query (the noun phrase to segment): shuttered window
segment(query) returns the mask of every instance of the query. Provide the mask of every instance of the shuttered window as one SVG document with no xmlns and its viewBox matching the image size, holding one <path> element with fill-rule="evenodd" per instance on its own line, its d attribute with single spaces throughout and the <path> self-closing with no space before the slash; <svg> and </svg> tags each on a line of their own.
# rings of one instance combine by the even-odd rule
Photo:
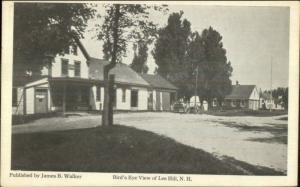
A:
<svg viewBox="0 0 300 187">
<path fill-rule="evenodd" d="M 78 50 L 76 45 L 72 45 L 72 52 L 76 57 L 78 54 Z"/>
<path fill-rule="evenodd" d="M 81 65 L 80 67 L 81 62 L 80 61 L 76 61 L 74 62 L 75 66 L 75 75 L 76 77 L 80 77 L 81 75 Z"/>
<path fill-rule="evenodd" d="M 64 76 L 68 76 L 68 64 L 69 64 L 68 60 L 64 59 L 62 59 L 61 68 L 61 75 Z"/>
<path fill-rule="evenodd" d="M 64 49 L 64 54 L 69 54 L 70 52 L 69 46 Z"/>
<path fill-rule="evenodd" d="M 122 90 L 122 102 L 126 102 L 126 89 L 124 87 Z"/>
</svg>

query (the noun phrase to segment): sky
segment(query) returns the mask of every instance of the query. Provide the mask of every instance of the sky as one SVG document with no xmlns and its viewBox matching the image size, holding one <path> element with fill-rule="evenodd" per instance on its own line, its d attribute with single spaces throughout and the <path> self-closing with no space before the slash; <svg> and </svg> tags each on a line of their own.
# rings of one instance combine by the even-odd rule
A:
<svg viewBox="0 0 300 187">
<path fill-rule="evenodd" d="M 191 29 L 200 33 L 206 28 L 211 26 L 221 34 L 223 45 L 227 52 L 227 59 L 230 61 L 233 68 L 233 73 L 231 78 L 233 85 L 237 81 L 242 85 L 255 85 L 263 90 L 273 88 L 288 86 L 289 43 L 289 7 L 254 7 L 224 6 L 182 5 L 169 5 L 169 13 L 165 15 L 155 12 L 151 12 L 150 19 L 161 27 L 166 25 L 170 13 L 184 11 L 183 17 L 191 22 Z M 95 22 L 100 23 L 102 22 L 96 18 L 90 22 L 83 43 L 91 56 L 102 58 L 102 43 L 94 38 L 96 34 L 94 30 Z M 149 73 L 153 73 L 156 65 L 150 52 L 153 47 L 150 47 L 147 64 L 149 68 Z M 127 64 L 131 64 L 133 53 L 132 47 L 128 47 L 127 52 L 127 57 L 122 61 Z M 272 82 L 271 79 L 271 71 L 272 73 Z"/>
</svg>

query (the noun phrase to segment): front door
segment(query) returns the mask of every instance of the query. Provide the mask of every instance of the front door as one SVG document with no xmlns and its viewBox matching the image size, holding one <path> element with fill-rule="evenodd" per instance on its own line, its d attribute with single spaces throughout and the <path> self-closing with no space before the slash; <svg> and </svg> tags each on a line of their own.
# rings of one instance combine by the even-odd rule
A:
<svg viewBox="0 0 300 187">
<path fill-rule="evenodd" d="M 166 92 L 162 92 L 162 107 L 163 111 L 169 111 L 170 109 L 170 93 Z"/>
<path fill-rule="evenodd" d="M 47 113 L 48 109 L 47 111 L 48 94 L 48 89 L 42 88 L 36 88 L 35 91 L 35 113 Z"/>
<path fill-rule="evenodd" d="M 131 90 L 131 107 L 138 107 L 138 91 L 136 90 Z"/>
</svg>

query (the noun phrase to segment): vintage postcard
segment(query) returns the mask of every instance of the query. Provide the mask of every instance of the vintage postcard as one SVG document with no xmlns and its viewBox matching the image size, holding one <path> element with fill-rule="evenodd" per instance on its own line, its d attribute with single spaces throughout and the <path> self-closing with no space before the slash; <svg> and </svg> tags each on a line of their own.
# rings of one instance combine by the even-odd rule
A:
<svg viewBox="0 0 300 187">
<path fill-rule="evenodd" d="M 3 8 L 2 19 L 1 102 L 1 186 L 296 186 L 298 171 L 299 38 L 299 2 L 245 2 L 121 1 L 108 2 L 80 1 L 51 1 L 9 2 L 2 2 Z"/>
</svg>

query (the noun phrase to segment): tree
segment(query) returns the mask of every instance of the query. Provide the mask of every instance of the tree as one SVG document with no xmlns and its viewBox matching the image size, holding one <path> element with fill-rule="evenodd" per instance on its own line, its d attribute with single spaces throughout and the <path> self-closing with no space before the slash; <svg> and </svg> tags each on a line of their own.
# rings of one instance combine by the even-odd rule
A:
<svg viewBox="0 0 300 187">
<path fill-rule="evenodd" d="M 178 13 L 172 13 L 169 17 L 167 26 L 159 30 L 159 34 L 154 47 L 152 54 L 158 67 L 157 72 L 159 74 L 171 82 L 179 88 L 178 94 L 179 98 L 185 96 L 187 91 L 187 84 L 189 64 L 186 63 L 186 54 L 189 42 L 189 38 L 191 33 L 190 22 L 185 19 L 182 20 L 183 13 L 182 11 Z"/>
<path fill-rule="evenodd" d="M 83 37 L 83 34 L 87 25 L 87 21 L 94 16 L 96 10 L 86 4 L 42 3 L 14 3 L 14 42 L 13 53 L 14 63 L 13 68 L 14 72 L 14 76 L 24 76 L 28 70 L 34 75 L 38 76 L 43 66 L 49 63 L 56 54 L 62 53 L 64 49 L 74 43 L 74 38 L 79 39 Z"/>
<path fill-rule="evenodd" d="M 204 58 L 201 64 L 201 73 L 203 76 L 200 85 L 202 85 L 201 88 L 200 97 L 207 100 L 210 106 L 211 106 L 212 99 L 217 98 L 220 104 L 226 95 L 230 93 L 231 89 L 231 82 L 230 78 L 233 70 L 230 61 L 227 61 L 226 50 L 223 48 L 222 37 L 218 32 L 211 27 L 202 31 L 201 38 L 204 50 Z"/>
<path fill-rule="evenodd" d="M 139 41 L 138 44 L 139 45 L 134 45 L 134 57 L 132 63 L 131 62 L 130 67 L 134 70 L 139 73 L 147 73 L 149 68 L 148 67 L 146 64 L 147 63 L 148 53 L 148 45 L 147 43 L 143 41 Z"/>
<path fill-rule="evenodd" d="M 204 48 L 202 39 L 198 32 L 195 32 L 191 34 L 191 40 L 188 47 L 187 52 L 187 61 L 189 64 L 189 70 L 188 72 L 190 81 L 187 81 L 189 93 L 187 96 L 188 97 L 195 95 L 202 96 L 203 94 L 203 85 L 204 79 L 203 66 L 205 58 L 204 53 Z M 197 80 L 197 88 L 195 88 L 195 85 Z"/>
<path fill-rule="evenodd" d="M 109 71 L 114 68 L 117 63 L 122 61 L 122 57 L 124 57 L 126 53 L 127 45 L 127 41 L 133 41 L 140 38 L 140 36 L 155 36 L 156 32 L 156 26 L 153 22 L 149 20 L 149 9 L 153 9 L 159 11 L 167 11 L 166 5 L 158 6 L 153 6 L 141 4 L 104 4 L 105 11 L 104 22 L 99 28 L 98 39 L 105 41 L 103 47 L 104 58 L 111 62 L 104 67 L 104 84 L 105 82 L 104 91 L 104 108 L 102 116 L 102 125 L 106 126 L 108 125 L 112 125 L 112 121 L 110 121 L 109 114 L 111 110 L 109 103 L 111 99 L 111 95 L 109 91 L 109 86 L 108 81 Z"/>
<path fill-rule="evenodd" d="M 285 109 L 288 110 L 288 92 L 289 92 L 288 88 L 283 88 L 283 90 L 282 101 Z"/>
<path fill-rule="evenodd" d="M 288 88 L 280 87 L 277 88 L 272 90 L 266 90 L 263 92 L 270 95 L 272 92 L 272 99 L 274 100 L 274 104 L 276 105 L 278 104 L 282 104 L 285 109 L 288 109 Z"/>
</svg>

